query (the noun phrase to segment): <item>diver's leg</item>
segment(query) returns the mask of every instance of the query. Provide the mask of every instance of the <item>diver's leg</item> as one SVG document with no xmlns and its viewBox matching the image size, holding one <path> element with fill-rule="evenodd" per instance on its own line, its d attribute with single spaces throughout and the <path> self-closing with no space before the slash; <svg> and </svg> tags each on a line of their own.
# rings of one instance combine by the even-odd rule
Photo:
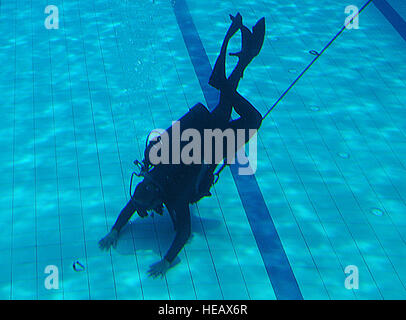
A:
<svg viewBox="0 0 406 320">
<path fill-rule="evenodd" d="M 213 112 L 220 121 L 227 121 L 231 118 L 232 107 L 228 95 L 223 93 L 222 87 L 227 87 L 232 90 L 237 90 L 238 85 L 243 76 L 244 70 L 259 53 L 263 45 L 265 34 L 265 19 L 261 18 L 255 25 L 252 32 L 246 27 L 242 25 L 240 27 L 242 38 L 242 48 L 241 52 L 232 55 L 238 56 L 239 59 L 237 64 L 230 76 L 226 80 L 225 69 L 225 61 L 227 46 L 231 33 L 225 38 L 220 55 L 217 61 L 209 83 L 214 87 L 220 90 L 220 99 L 219 104 Z M 246 102 L 240 98 L 237 100 L 245 104 Z M 233 19 L 233 25 L 238 18 L 237 17 Z M 235 33 L 235 28 L 231 31 Z"/>
<path fill-rule="evenodd" d="M 244 118 L 249 117 L 257 112 L 258 112 L 249 102 L 236 91 L 240 80 L 242 79 L 244 70 L 252 60 L 248 55 L 241 58 L 231 74 L 225 82 L 221 81 L 221 85 L 219 82 L 220 98 L 218 106 L 212 111 L 213 116 L 221 123 L 230 120 L 233 106 L 237 113 Z M 255 116 L 257 119 L 258 115 Z"/>
<path fill-rule="evenodd" d="M 219 124 L 218 127 L 224 127 L 224 125 L 228 123 L 227 127 L 235 129 L 257 129 L 261 126 L 262 119 L 261 115 L 252 104 L 237 92 L 237 88 L 240 80 L 242 79 L 245 68 L 249 65 L 253 58 L 253 56 L 250 52 L 250 46 L 245 45 L 244 50 L 239 56 L 239 61 L 231 74 L 226 81 L 219 80 L 220 100 L 218 105 L 212 112 L 213 116 Z M 232 110 L 233 107 L 240 116 L 240 118 L 230 122 Z M 214 172 L 217 166 L 217 163 L 212 163 L 208 169 L 209 171 Z M 249 130 L 247 130 L 244 142 L 245 143 L 250 139 Z M 238 150 L 241 146 L 237 146 Z"/>
<path fill-rule="evenodd" d="M 223 130 L 230 128 L 234 130 L 236 134 L 238 129 L 245 129 L 245 136 L 243 140 L 238 140 L 236 146 L 236 151 L 244 144 L 248 142 L 256 131 L 248 130 L 251 129 L 258 130 L 262 122 L 262 116 L 260 113 L 251 103 L 235 90 L 234 84 L 240 80 L 236 77 L 234 83 L 232 82 L 233 78 L 221 87 L 221 98 L 224 102 L 218 105 L 212 113 L 214 117 L 224 116 L 226 110 L 230 112 L 228 118 L 218 119 L 214 120 L 220 124 L 217 126 Z M 213 173 L 218 165 L 218 160 L 211 159 L 210 163 L 206 168 L 203 164 L 201 175 L 204 175 L 203 170 Z M 231 113 L 232 109 L 226 109 L 230 106 L 234 107 L 234 109 L 240 116 L 238 119 L 230 121 Z M 199 190 L 201 181 L 197 180 L 196 188 Z M 223 150 L 227 150 L 227 142 L 223 146 Z M 212 152 L 216 154 L 215 148 Z M 227 161 L 231 161 L 233 159 L 227 159 Z"/>
<path fill-rule="evenodd" d="M 231 102 L 235 110 L 240 116 L 239 118 L 228 122 L 223 129 L 224 130 L 232 129 L 234 133 L 234 143 L 229 144 L 228 139 L 223 145 L 223 152 L 222 156 L 224 163 L 233 163 L 233 162 L 238 150 L 242 147 L 254 136 L 261 125 L 262 121 L 262 116 L 258 110 L 246 99 L 233 88 L 226 86 L 222 90 L 223 96 Z M 217 166 L 212 166 L 213 173 L 216 167 Z"/>
<path fill-rule="evenodd" d="M 239 30 L 237 29 L 245 28 L 242 24 L 242 17 L 238 12 L 235 18 L 230 15 L 233 22 L 228 31 L 223 41 L 219 56 L 218 56 L 209 81 L 209 84 L 216 88 L 220 88 L 224 82 L 231 82 L 233 87 L 237 88 L 240 79 L 245 68 L 245 66 L 239 62 L 227 80 L 226 77 L 226 71 L 225 73 L 226 63 L 227 48 L 230 38 Z M 216 107 L 212 112 L 213 116 L 219 123 L 223 123 L 228 121 L 231 117 L 232 109 L 232 105 L 228 99 L 220 91 L 220 96 L 219 103 Z"/>
<path fill-rule="evenodd" d="M 240 94 L 230 85 L 226 85 L 222 87 L 222 94 L 230 101 L 233 106 L 235 111 L 240 115 L 239 119 L 232 121 L 233 122 L 241 120 L 243 120 L 235 123 L 244 123 L 244 125 L 237 125 L 236 129 L 237 128 L 248 129 L 258 129 L 262 122 L 262 116 L 256 108 L 246 99 Z"/>
<path fill-rule="evenodd" d="M 220 89 L 220 96 L 219 103 L 216 107 L 212 112 L 212 114 L 219 123 L 223 123 L 230 120 L 233 106 L 227 94 Z M 227 80 L 228 85 L 232 90 L 236 90 L 238 86 L 239 82 L 242 77 L 244 70 L 247 66 L 239 62 Z"/>
<path fill-rule="evenodd" d="M 209 84 L 220 90 L 220 98 L 219 105 L 211 112 L 221 126 L 228 122 L 231 118 L 232 106 L 240 116 L 240 118 L 232 121 L 227 125 L 231 128 L 236 129 L 258 129 L 262 122 L 262 116 L 254 106 L 237 92 L 237 88 L 240 80 L 243 76 L 244 70 L 259 53 L 263 45 L 265 33 L 265 19 L 261 18 L 253 28 L 253 33 L 245 26 L 240 27 L 242 35 L 242 48 L 241 52 L 232 55 L 238 56 L 239 60 L 231 75 L 226 80 L 225 69 L 225 61 L 227 45 L 230 38 L 226 36 L 219 57 L 216 62 Z M 212 164 L 209 170 L 215 170 L 216 164 Z M 245 143 L 252 137 L 246 135 Z"/>
<path fill-rule="evenodd" d="M 242 48 L 241 52 L 232 55 L 238 56 L 239 60 L 237 65 L 227 80 L 218 79 L 220 94 L 220 104 L 232 105 L 237 113 L 241 116 L 234 125 L 239 126 L 242 128 L 249 128 L 258 129 L 262 121 L 262 115 L 253 107 L 251 103 L 243 97 L 236 91 L 240 80 L 243 76 L 243 73 L 246 68 L 259 53 L 263 45 L 265 34 L 265 19 L 261 18 L 255 25 L 252 33 L 246 26 L 241 26 L 242 40 Z"/>
</svg>

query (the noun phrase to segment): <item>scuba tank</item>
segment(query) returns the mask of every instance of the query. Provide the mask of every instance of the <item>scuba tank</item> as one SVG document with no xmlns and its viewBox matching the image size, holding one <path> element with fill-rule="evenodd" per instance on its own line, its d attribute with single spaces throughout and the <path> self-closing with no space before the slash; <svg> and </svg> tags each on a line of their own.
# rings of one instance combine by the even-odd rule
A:
<svg viewBox="0 0 406 320">
<path fill-rule="evenodd" d="M 167 155 L 168 157 L 163 164 L 177 165 L 181 163 L 181 155 L 180 153 L 184 146 L 190 142 L 188 141 L 181 141 L 181 137 L 183 132 L 188 129 L 192 129 L 196 130 L 200 133 L 200 137 L 203 137 L 203 132 L 205 128 L 211 128 L 213 120 L 211 114 L 205 106 L 199 103 L 193 107 L 183 116 L 177 121 L 173 122 L 171 126 L 158 136 L 148 143 L 144 152 L 144 159 L 146 163 L 153 164 L 150 158 L 151 149 L 159 143 L 162 143 L 161 147 L 166 147 Z M 204 143 L 202 139 L 200 143 Z M 162 145 L 167 142 L 167 145 Z"/>
<path fill-rule="evenodd" d="M 190 142 L 180 140 L 183 131 L 189 129 L 194 129 L 198 131 L 203 138 L 203 129 L 211 129 L 213 125 L 213 119 L 210 112 L 203 104 L 199 103 L 193 107 L 183 116 L 151 141 L 149 139 L 152 132 L 147 136 L 144 157 L 142 161 L 135 160 L 134 163 L 138 169 L 132 173 L 130 184 L 130 195 L 132 198 L 132 183 L 134 175 L 139 177 L 143 177 L 154 182 L 161 187 L 163 193 L 172 193 L 177 191 L 175 187 L 179 181 L 180 185 L 188 177 L 194 178 L 196 183 L 192 186 L 193 190 L 189 195 L 189 202 L 194 203 L 206 196 L 211 196 L 210 189 L 215 181 L 215 174 L 204 165 L 200 164 L 192 164 L 188 165 L 180 163 L 180 155 L 172 154 L 173 147 L 173 143 L 178 143 L 179 151 Z M 150 158 L 151 149 L 159 143 L 164 143 L 168 143 L 169 156 L 168 163 L 153 164 Z M 167 134 L 165 139 L 162 134 Z"/>
</svg>

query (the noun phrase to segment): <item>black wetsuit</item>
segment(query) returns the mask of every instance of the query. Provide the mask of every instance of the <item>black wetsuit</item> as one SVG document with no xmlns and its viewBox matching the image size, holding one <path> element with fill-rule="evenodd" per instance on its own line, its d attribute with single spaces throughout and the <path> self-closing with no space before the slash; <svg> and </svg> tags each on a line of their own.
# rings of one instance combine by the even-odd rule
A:
<svg viewBox="0 0 406 320">
<path fill-rule="evenodd" d="M 154 181 L 158 181 L 164 189 L 160 195 L 171 216 L 176 232 L 175 238 L 165 257 L 167 261 L 172 262 L 186 243 L 191 233 L 191 220 L 189 208 L 189 203 L 196 202 L 191 199 L 196 199 L 195 191 L 196 181 L 202 167 L 202 165 L 198 164 L 184 165 L 186 164 L 177 164 L 175 165 L 159 165 L 153 168 L 149 174 Z M 214 129 L 218 128 L 222 130 L 229 129 L 258 129 L 262 121 L 262 117 L 256 109 L 250 105 L 245 105 L 243 111 L 239 110 L 241 116 L 238 120 L 229 121 L 231 112 L 232 111 L 220 104 L 209 115 L 209 121 L 203 125 L 204 129 Z M 133 197 L 122 210 L 113 228 L 119 232 L 135 212 L 137 207 Z M 216 163 L 210 166 L 208 174 L 212 174 L 216 167 Z M 195 119 L 200 122 L 194 127 L 202 129 L 201 119 Z M 196 106 L 205 108 L 201 103 Z M 244 143 L 251 137 L 246 136 Z"/>
</svg>

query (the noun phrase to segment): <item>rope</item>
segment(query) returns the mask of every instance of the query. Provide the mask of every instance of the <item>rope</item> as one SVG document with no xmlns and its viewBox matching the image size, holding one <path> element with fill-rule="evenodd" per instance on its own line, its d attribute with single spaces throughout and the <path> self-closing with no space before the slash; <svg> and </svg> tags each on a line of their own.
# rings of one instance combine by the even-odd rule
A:
<svg viewBox="0 0 406 320">
<path fill-rule="evenodd" d="M 357 13 L 347 24 L 343 26 L 339 32 L 334 36 L 322 50 L 319 54 L 316 50 L 311 50 L 310 53 L 316 56 L 312 61 L 301 73 L 293 82 L 283 93 L 266 113 L 263 118 L 264 119 L 268 116 L 270 112 L 274 109 L 285 96 L 295 85 L 300 79 L 310 68 L 317 60 L 334 42 L 343 32 L 354 19 L 359 16 L 362 11 L 372 2 L 372 0 L 368 0 L 363 6 Z"/>
</svg>

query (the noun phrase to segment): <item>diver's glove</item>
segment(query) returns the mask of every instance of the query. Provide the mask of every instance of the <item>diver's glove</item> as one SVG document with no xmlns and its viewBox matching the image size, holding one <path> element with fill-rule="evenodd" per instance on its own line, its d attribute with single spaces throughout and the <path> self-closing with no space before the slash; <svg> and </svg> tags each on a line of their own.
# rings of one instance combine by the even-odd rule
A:
<svg viewBox="0 0 406 320">
<path fill-rule="evenodd" d="M 148 272 L 149 276 L 155 278 L 159 277 L 163 278 L 171 266 L 171 263 L 164 258 L 162 260 L 150 266 L 150 268 Z"/>
<path fill-rule="evenodd" d="M 104 251 L 105 251 L 109 250 L 112 245 L 114 249 L 115 248 L 116 248 L 118 237 L 118 232 L 116 229 L 112 229 L 106 236 L 99 241 L 99 248 Z"/>
</svg>

